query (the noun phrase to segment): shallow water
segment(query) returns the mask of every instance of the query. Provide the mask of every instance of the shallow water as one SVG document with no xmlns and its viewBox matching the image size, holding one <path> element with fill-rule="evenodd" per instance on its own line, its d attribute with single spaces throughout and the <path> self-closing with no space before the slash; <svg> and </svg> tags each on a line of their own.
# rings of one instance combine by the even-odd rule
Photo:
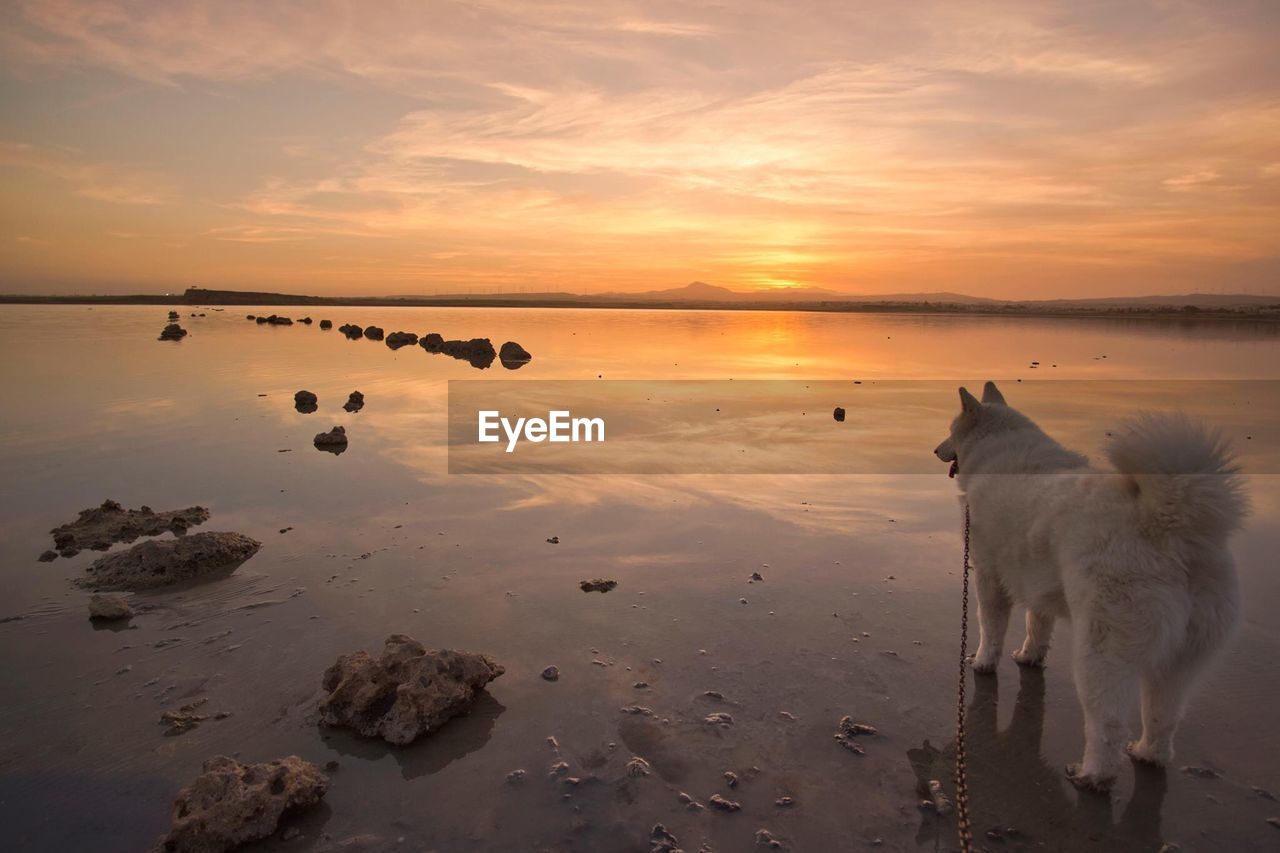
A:
<svg viewBox="0 0 1280 853">
<path fill-rule="evenodd" d="M 1112 802 L 1075 792 L 1059 769 L 1079 757 L 1083 733 L 1065 654 L 1070 628 L 1062 625 L 1046 672 L 1021 673 L 1007 660 L 997 679 L 969 679 L 974 714 L 970 761 L 976 829 L 1017 828 L 997 846 L 1009 849 L 1158 849 L 1165 840 L 1189 849 L 1250 849 L 1275 845 L 1277 805 L 1251 789 L 1280 790 L 1277 726 L 1280 582 L 1271 567 L 1280 544 L 1280 493 L 1269 429 L 1250 398 L 1195 393 L 1193 380 L 1276 379 L 1280 340 L 1274 327 L 1237 324 L 771 313 L 512 309 L 277 308 L 281 314 L 522 343 L 535 359 L 518 371 L 473 369 L 464 362 L 302 326 L 258 327 L 239 306 L 180 321 L 192 333 L 178 344 L 155 341 L 168 309 L 153 307 L 0 307 L 0 471 L 0 565 L 5 593 L 0 622 L 0 821 L 14 850 L 141 850 L 167 827 L 170 798 L 219 752 L 258 762 L 290 753 L 339 764 L 324 807 L 299 820 L 305 838 L 262 846 L 322 850 L 321 839 L 376 834 L 391 848 L 417 850 L 646 850 L 649 827 L 662 821 L 688 849 L 747 850 L 762 827 L 796 850 L 929 849 L 953 845 L 954 826 L 917 810 L 917 772 L 943 780 L 953 735 L 960 543 L 954 485 L 939 462 L 935 473 L 760 475 L 447 474 L 446 391 L 448 379 L 940 380 L 938 390 L 995 376 L 1018 406 L 1017 380 L 1041 380 L 1024 408 L 1052 434 L 1084 434 L 1141 407 L 1192 408 L 1246 441 L 1254 515 L 1234 543 L 1245 594 L 1244 624 L 1230 651 L 1192 703 L 1175 762 L 1216 768 L 1219 780 L 1148 771 L 1124 775 Z M 137 597 L 151 607 L 123 630 L 95 629 L 85 617 L 87 594 L 70 586 L 97 554 L 37 563 L 52 528 L 105 499 L 166 509 L 203 503 L 214 515 L 202 529 L 242 531 L 266 545 L 228 579 Z M 314 725 L 321 673 L 339 655 L 400 631 L 430 644 L 488 652 L 508 668 L 472 713 L 412 747 L 394 750 Z M 165 738 L 159 714 L 199 696 L 233 716 Z M 1123 380 L 1150 393 L 1105 396 L 1106 405 L 1080 405 L 1091 383 L 1071 383 L 1059 403 L 1044 379 Z M 861 757 L 840 749 L 831 736 L 842 714 L 878 726 Z M 947 419 L 902 430 L 898 452 L 928 457 Z M 740 813 L 686 812 L 677 792 L 705 801 L 715 791 L 743 804 Z M 316 452 L 310 437 L 341 422 L 352 439 L 342 456 Z M 620 581 L 613 593 L 583 595 L 576 582 L 597 575 Z M 788 430 L 832 430 L 827 403 Z M 317 414 L 296 413 L 291 395 L 304 387 L 321 397 Z M 622 769 L 633 754 L 650 760 L 654 774 L 631 780 Z M 571 788 L 546 772 L 561 757 L 583 783 Z M 736 723 L 723 731 L 701 721 L 713 709 L 731 712 Z M 339 406 L 357 388 L 368 402 L 353 416 Z M 919 410 L 930 417 L 952 405 L 953 390 Z M 619 712 L 634 703 L 654 709 L 657 720 Z M 538 674 L 554 662 L 562 679 L 548 684 Z M 516 767 L 530 772 L 523 786 L 504 781 Z M 724 787 L 726 769 L 744 778 L 735 791 Z"/>
</svg>

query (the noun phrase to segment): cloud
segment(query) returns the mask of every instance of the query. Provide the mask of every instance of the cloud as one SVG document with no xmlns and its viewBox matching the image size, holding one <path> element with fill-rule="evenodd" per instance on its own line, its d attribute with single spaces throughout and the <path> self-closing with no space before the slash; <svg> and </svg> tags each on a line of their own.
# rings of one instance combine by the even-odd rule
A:
<svg viewBox="0 0 1280 853">
<path fill-rule="evenodd" d="M 75 193 L 86 198 L 120 204 L 145 205 L 157 205 L 169 202 L 173 196 L 172 181 L 146 170 L 127 165 L 87 161 L 81 153 L 73 150 L 44 147 L 12 142 L 0 142 L 0 167 L 29 170 L 51 175 L 71 185 Z"/>
<path fill-rule="evenodd" d="M 88 72 L 179 95 L 164 103 L 226 111 L 226 128 L 278 155 L 236 164 L 234 197 L 183 199 L 193 237 L 228 244 L 274 244 L 308 274 L 336 254 L 358 278 L 630 288 L 700 276 L 731 284 L 807 283 L 859 289 L 947 288 L 1013 295 L 1070 281 L 1088 269 L 1090 287 L 1165 287 L 1171 275 L 1275 255 L 1280 192 L 1276 182 L 1280 71 L 1269 61 L 1276 23 L 1250 4 L 1183 2 L 1108 6 L 1062 2 L 737 2 L 487 2 L 382 5 L 376 14 L 344 2 L 136 4 L 27 0 L 11 4 L 0 48 L 13 79 Z M 354 124 L 321 98 L 315 109 L 332 109 L 331 134 L 345 139 L 340 154 L 320 136 L 256 137 L 253 122 L 234 128 L 237 105 L 294 97 L 296 80 L 395 94 L 404 111 L 389 125 Z M 42 147 L 40 155 L 0 153 L 67 181 L 85 198 L 147 205 L 175 201 L 174 185 L 145 163 L 113 166 L 85 133 L 83 153 Z M 217 139 L 186 140 L 183 153 L 216 154 Z"/>
</svg>

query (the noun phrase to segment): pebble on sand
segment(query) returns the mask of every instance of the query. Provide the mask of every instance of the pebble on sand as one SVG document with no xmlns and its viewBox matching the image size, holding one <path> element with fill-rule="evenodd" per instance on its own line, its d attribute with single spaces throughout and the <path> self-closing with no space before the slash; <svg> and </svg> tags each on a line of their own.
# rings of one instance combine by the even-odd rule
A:
<svg viewBox="0 0 1280 853">
<path fill-rule="evenodd" d="M 592 580 L 584 580 L 580 582 L 580 587 L 583 592 L 588 592 L 597 591 L 602 593 L 606 593 L 616 587 L 618 583 L 614 580 L 597 578 Z"/>
<path fill-rule="evenodd" d="M 94 621 L 114 621 L 128 619 L 134 615 L 126 597 L 118 593 L 92 594 L 88 606 L 89 618 Z"/>
<path fill-rule="evenodd" d="M 559 680 L 560 674 L 557 666 L 549 665 L 541 672 L 541 676 L 544 680 L 553 682 Z"/>
<path fill-rule="evenodd" d="M 741 810 L 741 805 L 737 802 L 729 800 L 717 793 L 711 795 L 708 801 L 709 805 L 718 810 L 726 812 L 735 812 Z"/>
</svg>

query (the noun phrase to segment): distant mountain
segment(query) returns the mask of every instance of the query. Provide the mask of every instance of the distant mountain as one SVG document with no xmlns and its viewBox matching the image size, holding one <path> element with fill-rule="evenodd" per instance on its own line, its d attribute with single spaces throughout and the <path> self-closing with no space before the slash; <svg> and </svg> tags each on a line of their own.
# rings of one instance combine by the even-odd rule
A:
<svg viewBox="0 0 1280 853">
<path fill-rule="evenodd" d="M 1247 294 L 1220 294 L 1193 293 L 1178 295 L 1129 296 L 1042 300 L 1028 300 L 1022 304 L 1038 307 L 1079 307 L 1164 306 L 1180 308 L 1189 305 L 1200 307 L 1223 307 L 1269 305 L 1280 304 L 1280 295 L 1274 296 Z"/>
<path fill-rule="evenodd" d="M 994 300 L 948 292 L 926 293 L 860 294 L 815 287 L 780 287 L 763 290 L 737 291 L 700 281 L 696 281 L 682 287 L 636 292 L 610 292 L 592 296 L 591 298 L 622 301 L 763 302 L 793 303 L 818 301 L 827 302 L 870 302 L 974 304 L 994 302 Z"/>
</svg>

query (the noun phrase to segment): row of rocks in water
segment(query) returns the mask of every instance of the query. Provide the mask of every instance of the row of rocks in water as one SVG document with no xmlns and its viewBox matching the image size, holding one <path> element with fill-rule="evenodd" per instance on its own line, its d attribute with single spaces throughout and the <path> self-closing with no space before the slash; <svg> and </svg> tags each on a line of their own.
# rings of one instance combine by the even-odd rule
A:
<svg viewBox="0 0 1280 853">
<path fill-rule="evenodd" d="M 466 362 L 479 369 L 488 369 L 496 359 L 506 368 L 512 370 L 518 369 L 532 360 L 532 355 L 518 343 L 513 341 L 506 342 L 499 348 L 495 348 L 491 340 L 487 338 L 460 339 L 446 340 L 441 334 L 433 332 L 420 336 L 416 333 L 405 331 L 394 331 L 388 334 L 382 327 L 372 325 L 364 327 L 349 322 L 338 326 L 338 331 L 351 340 L 365 339 L 385 342 L 393 351 L 406 346 L 420 345 L 426 352 L 444 354 Z M 247 319 L 254 320 L 260 324 L 292 325 L 293 320 L 272 314 L 268 317 L 247 315 Z M 321 329 L 327 330 L 333 328 L 333 321 L 323 318 L 319 324 Z M 312 319 L 308 317 L 298 321 L 310 324 Z"/>
</svg>

